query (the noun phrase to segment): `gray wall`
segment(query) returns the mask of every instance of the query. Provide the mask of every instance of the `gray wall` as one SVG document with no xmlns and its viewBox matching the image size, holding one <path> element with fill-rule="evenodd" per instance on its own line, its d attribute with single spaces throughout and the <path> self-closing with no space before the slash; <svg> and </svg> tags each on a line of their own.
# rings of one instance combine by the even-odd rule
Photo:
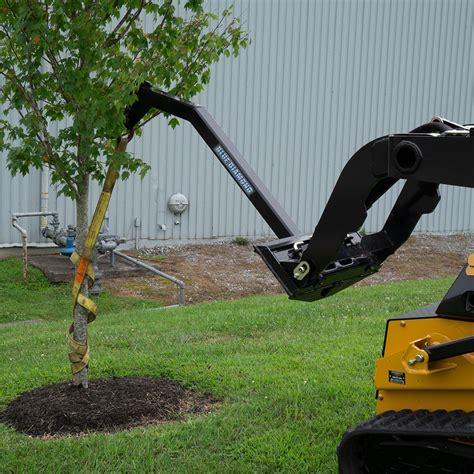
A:
<svg viewBox="0 0 474 474">
<path fill-rule="evenodd" d="M 236 8 L 252 38 L 252 45 L 237 59 L 224 59 L 216 66 L 208 89 L 196 101 L 206 106 L 303 231 L 312 231 L 343 165 L 358 148 L 371 139 L 392 132 L 404 132 L 428 120 L 435 114 L 463 123 L 474 121 L 473 0 L 362 1 L 322 0 L 235 0 Z M 110 230 L 129 238 L 134 238 L 134 217 L 141 218 L 141 243 L 151 245 L 162 239 L 198 239 L 239 235 L 258 236 L 270 234 L 269 229 L 245 199 L 222 167 L 186 123 L 174 131 L 157 119 L 133 145 L 133 151 L 153 166 L 145 181 L 134 179 L 118 184 L 109 212 Z M 39 210 L 39 175 L 35 172 L 26 178 L 11 179 L 1 158 L 0 244 L 17 242 L 20 237 L 8 227 L 11 211 Z M 441 232 L 474 230 L 474 197 L 468 189 L 442 188 L 443 200 L 436 212 L 422 220 L 417 230 Z M 166 206 L 168 197 L 179 190 L 189 197 L 190 207 L 178 227 Z M 50 209 L 59 211 L 62 223 L 74 221 L 73 204 L 51 190 Z M 384 203 L 373 208 L 365 227 L 373 231 L 382 225 L 393 200 L 393 193 Z M 40 241 L 37 220 L 30 223 L 31 240 Z M 229 5 L 228 0 L 212 0 L 207 3 L 213 10 Z M 94 204 L 98 196 L 97 188 L 92 195 Z M 167 224 L 166 233 L 158 227 Z"/>
</svg>

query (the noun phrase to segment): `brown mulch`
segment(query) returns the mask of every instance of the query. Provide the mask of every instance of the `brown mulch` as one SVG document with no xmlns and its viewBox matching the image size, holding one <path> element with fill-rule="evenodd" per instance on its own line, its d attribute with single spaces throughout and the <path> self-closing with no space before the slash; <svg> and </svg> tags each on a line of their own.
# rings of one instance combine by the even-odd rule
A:
<svg viewBox="0 0 474 474">
<path fill-rule="evenodd" d="M 162 270 L 184 281 L 186 285 L 186 304 L 233 299 L 254 295 L 283 293 L 282 288 L 263 262 L 253 251 L 253 243 L 244 246 L 228 241 L 202 244 L 195 244 L 148 248 L 129 253 L 148 261 Z M 439 235 L 433 234 L 418 234 L 411 237 L 393 256 L 389 257 L 379 272 L 360 283 L 369 284 L 457 275 L 473 247 L 474 239 L 470 234 Z M 175 287 L 159 277 L 149 274 L 111 282 L 104 280 L 104 285 L 114 294 L 153 299 L 155 298 L 164 304 L 176 304 L 177 299 Z"/>
<path fill-rule="evenodd" d="M 174 381 L 162 378 L 158 379 L 145 377 L 114 377 L 91 380 L 88 389 L 77 388 L 70 383 L 61 383 L 47 386 L 24 393 L 11 402 L 1 417 L 0 421 L 12 426 L 17 430 L 32 436 L 76 435 L 88 432 L 109 432 L 168 421 L 176 421 L 190 414 L 206 414 L 217 401 L 212 395 L 199 393 L 186 389 Z"/>
</svg>

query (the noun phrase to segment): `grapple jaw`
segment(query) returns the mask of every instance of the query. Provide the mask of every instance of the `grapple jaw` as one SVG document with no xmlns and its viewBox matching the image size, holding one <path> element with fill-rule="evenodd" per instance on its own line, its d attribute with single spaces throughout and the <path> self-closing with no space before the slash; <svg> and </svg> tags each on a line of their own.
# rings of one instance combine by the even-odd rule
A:
<svg viewBox="0 0 474 474">
<path fill-rule="evenodd" d="M 295 278 L 300 262 L 301 255 L 308 245 L 311 236 L 303 236 L 298 238 L 290 237 L 254 246 L 255 250 L 261 257 L 292 300 L 315 301 L 332 295 L 378 271 L 380 265 L 376 255 L 363 245 L 364 238 L 357 233 L 349 234 L 345 243 L 340 249 L 336 259 L 332 262 L 320 273 L 316 273 L 310 269 L 303 278 Z"/>
</svg>

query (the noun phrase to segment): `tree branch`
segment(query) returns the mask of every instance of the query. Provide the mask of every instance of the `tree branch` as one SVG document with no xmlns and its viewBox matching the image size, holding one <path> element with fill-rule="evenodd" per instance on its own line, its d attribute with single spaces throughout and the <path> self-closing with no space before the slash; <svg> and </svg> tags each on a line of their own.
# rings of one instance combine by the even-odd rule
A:
<svg viewBox="0 0 474 474">
<path fill-rule="evenodd" d="M 60 167 L 59 163 L 55 160 L 53 150 L 49 138 L 49 134 L 46 130 L 46 136 L 41 137 L 39 133 L 36 135 L 38 140 L 43 147 L 48 158 L 47 166 L 55 171 L 64 181 L 75 195 L 77 195 L 77 188 L 71 177 Z M 31 107 L 33 108 L 31 103 L 29 94 L 19 82 L 17 77 L 8 75 L 4 71 L 0 71 L 3 76 L 16 83 L 16 85 L 20 90 L 20 92 Z M 45 135 L 45 131 L 41 124 L 45 123 L 41 119 L 38 119 L 38 115 L 34 110 L 33 112 L 37 118 L 42 133 Z M 20 116 L 24 119 L 26 118 L 20 109 L 16 109 Z"/>
<path fill-rule="evenodd" d="M 13 46 L 13 43 L 10 35 L 9 34 L 8 30 L 7 30 L 2 26 L 1 28 L 4 33 L 8 39 L 9 48 L 15 56 L 18 62 L 21 64 L 22 62 L 18 54 Z"/>
<path fill-rule="evenodd" d="M 57 162 L 53 160 L 52 162 L 51 159 L 47 162 L 47 167 L 51 169 L 58 174 L 71 190 L 75 197 L 77 197 L 78 193 L 78 189 L 76 185 L 72 179 L 64 170 L 59 167 Z"/>
<path fill-rule="evenodd" d="M 60 89 L 63 99 L 77 111 L 79 110 L 78 104 L 74 100 L 74 99 L 65 92 L 60 79 L 58 72 L 59 64 L 56 58 L 50 48 L 48 48 L 46 53 L 49 60 L 48 61 L 52 68 L 52 72 L 56 80 L 59 89 Z"/>
<path fill-rule="evenodd" d="M 138 17 L 142 11 L 147 1 L 142 0 L 140 5 L 132 17 L 133 7 L 129 8 L 119 22 L 105 41 L 102 47 L 105 48 L 112 46 L 122 39 L 128 31 L 130 27 L 133 23 Z M 122 26 L 126 23 L 124 30 L 118 36 L 117 34 Z"/>
</svg>

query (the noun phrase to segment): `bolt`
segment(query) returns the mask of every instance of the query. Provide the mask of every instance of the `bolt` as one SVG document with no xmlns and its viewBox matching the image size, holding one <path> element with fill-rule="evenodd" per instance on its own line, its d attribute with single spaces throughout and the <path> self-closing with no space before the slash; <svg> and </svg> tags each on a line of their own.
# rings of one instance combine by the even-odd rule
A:
<svg viewBox="0 0 474 474">
<path fill-rule="evenodd" d="M 379 394 L 377 398 L 379 401 L 382 401 L 384 398 L 382 394 Z"/>
<path fill-rule="evenodd" d="M 304 278 L 309 271 L 309 264 L 306 262 L 300 262 L 298 266 L 294 268 L 293 275 L 295 279 L 301 280 Z"/>
<path fill-rule="evenodd" d="M 405 327 L 406 326 L 406 322 L 404 321 L 400 321 L 400 325 L 401 327 Z"/>
<path fill-rule="evenodd" d="M 417 354 L 414 359 L 412 359 L 408 360 L 408 364 L 409 366 L 413 366 L 416 363 L 420 363 L 424 361 L 424 356 L 420 354 Z"/>
</svg>

